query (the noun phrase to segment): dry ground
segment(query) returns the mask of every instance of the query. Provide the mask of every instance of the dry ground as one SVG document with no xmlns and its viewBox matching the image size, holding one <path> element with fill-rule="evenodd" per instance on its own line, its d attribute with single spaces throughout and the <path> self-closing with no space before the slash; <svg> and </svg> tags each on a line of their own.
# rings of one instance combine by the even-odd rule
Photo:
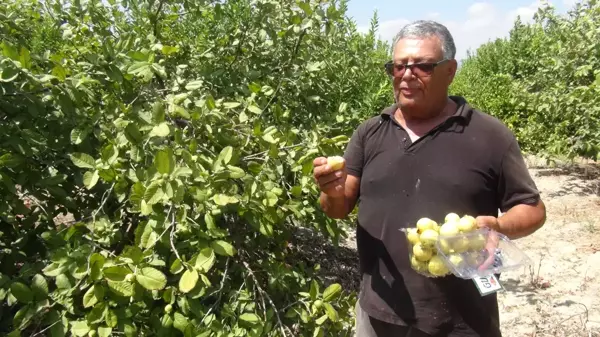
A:
<svg viewBox="0 0 600 337">
<path fill-rule="evenodd" d="M 538 160 L 528 159 L 530 170 L 541 192 L 547 207 L 547 221 L 544 227 L 532 235 L 515 242 L 526 251 L 534 264 L 528 268 L 503 274 L 501 281 L 506 289 L 499 296 L 503 335 L 507 337 L 527 337 L 600 336 L 600 284 L 596 281 L 600 276 L 600 176 L 597 165 L 583 169 L 579 166 L 548 167 Z"/>
</svg>

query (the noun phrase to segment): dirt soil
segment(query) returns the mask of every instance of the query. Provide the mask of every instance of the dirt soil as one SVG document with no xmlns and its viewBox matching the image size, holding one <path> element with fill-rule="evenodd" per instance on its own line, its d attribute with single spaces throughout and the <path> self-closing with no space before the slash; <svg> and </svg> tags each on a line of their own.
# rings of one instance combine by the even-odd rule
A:
<svg viewBox="0 0 600 337">
<path fill-rule="evenodd" d="M 499 294 L 502 332 L 504 337 L 584 337 L 600 336 L 600 282 L 596 282 L 600 277 L 600 165 L 596 163 L 558 164 L 548 164 L 543 160 L 533 157 L 526 157 L 531 174 L 540 190 L 547 209 L 547 220 L 544 226 L 532 235 L 515 241 L 518 246 L 524 250 L 533 263 L 529 266 L 502 274 L 500 281 L 504 288 Z M 344 245 L 355 249 L 355 234 L 351 233 Z"/>
<path fill-rule="evenodd" d="M 504 273 L 500 280 L 505 289 L 499 296 L 499 302 L 503 335 L 507 337 L 525 337 L 600 336 L 600 283 L 594 281 L 600 277 L 600 177 L 598 165 L 581 167 L 577 166 L 548 167 L 538 160 L 529 158 L 527 163 L 547 206 L 547 222 L 539 231 L 528 237 L 516 240 L 517 245 L 524 249 L 533 262 L 531 266 L 521 270 Z"/>
</svg>

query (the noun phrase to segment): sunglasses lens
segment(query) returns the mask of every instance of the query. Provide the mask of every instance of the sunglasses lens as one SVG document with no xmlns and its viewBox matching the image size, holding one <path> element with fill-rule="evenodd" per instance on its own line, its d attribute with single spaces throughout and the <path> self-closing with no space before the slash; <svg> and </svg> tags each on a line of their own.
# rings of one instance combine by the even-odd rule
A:
<svg viewBox="0 0 600 337">
<path fill-rule="evenodd" d="M 413 68 L 414 70 L 419 72 L 421 74 L 429 74 L 433 71 L 434 65 L 432 64 L 415 64 L 415 65 Z"/>
</svg>

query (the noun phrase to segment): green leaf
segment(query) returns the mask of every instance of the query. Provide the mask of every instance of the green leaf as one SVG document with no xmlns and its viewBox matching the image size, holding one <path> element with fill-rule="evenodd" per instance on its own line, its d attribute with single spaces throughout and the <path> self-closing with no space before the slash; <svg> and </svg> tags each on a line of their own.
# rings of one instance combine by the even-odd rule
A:
<svg viewBox="0 0 600 337">
<path fill-rule="evenodd" d="M 199 277 L 198 272 L 194 269 L 186 269 L 179 281 L 179 290 L 184 293 L 188 293 L 189 292 L 195 287 L 199 279 Z"/>
<path fill-rule="evenodd" d="M 39 274 L 36 274 L 32 279 L 31 289 L 36 299 L 39 300 L 46 298 L 48 295 L 48 286 L 47 282 L 43 276 Z"/>
<path fill-rule="evenodd" d="M 244 313 L 239 316 L 239 319 L 249 323 L 256 323 L 260 321 L 260 319 L 256 314 L 252 313 Z"/>
<path fill-rule="evenodd" d="M 89 133 L 89 130 L 84 128 L 76 128 L 72 130 L 70 135 L 71 143 L 77 145 L 82 143 L 86 138 Z"/>
<path fill-rule="evenodd" d="M 99 179 L 99 173 L 98 169 L 93 171 L 86 171 L 83 177 L 83 182 L 85 186 L 88 190 L 91 190 L 97 183 Z"/>
<path fill-rule="evenodd" d="M 342 288 L 341 284 L 335 283 L 327 287 L 323 292 L 323 300 L 327 302 L 334 300 L 341 292 Z"/>
<path fill-rule="evenodd" d="M 216 259 L 215 255 L 214 250 L 209 247 L 204 247 L 199 253 L 196 259 L 195 267 L 201 271 L 201 272 L 206 273 L 211 269 L 214 264 Z"/>
<path fill-rule="evenodd" d="M 196 81 L 192 81 L 187 84 L 186 83 L 185 89 L 189 91 L 192 91 L 201 88 L 203 84 L 203 81 L 201 80 L 194 80 Z"/>
<path fill-rule="evenodd" d="M 323 305 L 325 309 L 327 315 L 332 322 L 338 322 L 339 318 L 338 312 L 336 310 L 331 304 L 326 302 L 327 303 L 323 303 Z"/>
<path fill-rule="evenodd" d="M 148 205 L 153 205 L 160 201 L 164 195 L 164 192 L 162 188 L 160 183 L 156 181 L 153 181 L 147 188 L 144 194 L 144 199 Z"/>
<path fill-rule="evenodd" d="M 129 297 L 133 295 L 133 283 L 126 281 L 116 281 L 108 280 L 107 283 L 108 287 L 115 293 L 120 296 L 127 297 Z"/>
<path fill-rule="evenodd" d="M 225 206 L 229 204 L 232 204 L 240 202 L 238 201 L 240 200 L 233 196 L 229 196 L 222 194 L 215 194 L 212 199 L 215 203 L 216 204 L 220 206 Z"/>
<path fill-rule="evenodd" d="M 10 288 L 11 292 L 11 293 L 19 302 L 24 303 L 28 303 L 32 301 L 33 299 L 33 292 L 26 285 L 22 283 L 17 281 L 12 283 Z"/>
<path fill-rule="evenodd" d="M 112 328 L 110 327 L 106 327 L 100 326 L 102 327 L 98 327 L 97 331 L 98 333 L 98 337 L 107 337 L 111 336 L 112 332 Z"/>
<path fill-rule="evenodd" d="M 171 174 L 175 167 L 175 161 L 173 153 L 170 149 L 165 149 L 157 152 L 155 158 L 155 166 L 158 172 L 162 174 Z"/>
<path fill-rule="evenodd" d="M 309 293 L 312 300 L 316 300 L 318 295 L 319 295 L 319 286 L 316 280 L 314 278 L 311 282 L 310 289 Z"/>
<path fill-rule="evenodd" d="M 233 156 L 233 147 L 229 146 L 225 146 L 221 151 L 217 158 L 216 162 L 221 163 L 225 165 L 229 164 Z"/>
<path fill-rule="evenodd" d="M 95 160 L 90 155 L 83 153 L 73 153 L 69 155 L 69 156 L 74 165 L 80 168 L 94 169 L 95 167 Z"/>
<path fill-rule="evenodd" d="M 127 275 L 131 273 L 131 270 L 123 266 L 113 266 L 107 268 L 103 270 L 104 276 L 105 276 L 107 280 L 116 281 L 123 281 Z"/>
<path fill-rule="evenodd" d="M 90 330 L 90 329 L 86 321 L 72 321 L 71 323 L 70 321 L 71 327 L 71 331 L 73 335 L 80 337 L 86 336 Z"/>
<path fill-rule="evenodd" d="M 163 122 L 156 126 L 154 126 L 149 135 L 151 137 L 155 137 L 153 136 L 164 138 L 162 137 L 167 137 L 170 133 L 169 123 Z"/>
<path fill-rule="evenodd" d="M 218 254 L 218 255 L 227 256 L 233 256 L 237 253 L 237 249 L 227 242 L 222 240 L 211 241 L 211 247 L 213 248 L 214 252 Z"/>
<path fill-rule="evenodd" d="M 166 276 L 162 272 L 157 269 L 150 267 L 145 267 L 140 270 L 136 277 L 137 282 L 145 288 L 149 290 L 159 290 L 163 289 L 166 285 L 167 281 Z"/>
<path fill-rule="evenodd" d="M 86 308 L 94 306 L 98 302 L 103 300 L 104 296 L 104 289 L 103 287 L 97 284 L 89 288 L 86 292 L 83 297 L 83 306 Z"/>
<path fill-rule="evenodd" d="M 227 109 L 231 109 L 239 107 L 242 104 L 238 102 L 226 102 L 222 105 Z"/>
<path fill-rule="evenodd" d="M 248 110 L 253 113 L 257 115 L 263 114 L 262 113 L 262 109 L 255 105 L 250 105 L 249 107 L 248 105 Z"/>
</svg>

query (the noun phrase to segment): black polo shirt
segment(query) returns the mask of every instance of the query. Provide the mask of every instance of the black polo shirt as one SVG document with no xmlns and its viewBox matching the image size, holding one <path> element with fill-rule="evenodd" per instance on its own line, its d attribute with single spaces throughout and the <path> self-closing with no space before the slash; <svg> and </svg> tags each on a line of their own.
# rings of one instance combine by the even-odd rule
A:
<svg viewBox="0 0 600 337">
<path fill-rule="evenodd" d="M 360 177 L 358 208 L 357 242 L 362 278 L 359 300 L 363 309 L 373 317 L 391 323 L 414 326 L 433 335 L 500 337 L 497 299 L 495 294 L 481 297 L 472 280 L 464 280 L 451 276 L 429 279 L 411 270 L 405 234 L 398 229 L 415 226 L 419 218 L 428 217 L 440 222 L 449 213 L 498 216 L 498 210 L 504 212 L 518 203 L 535 204 L 539 198 L 539 193 L 528 171 L 516 139 L 511 131 L 497 119 L 473 108 L 461 97 L 451 96 L 458 105 L 456 113 L 430 132 L 412 143 L 408 133 L 393 117 L 398 106 L 388 107 L 379 115 L 363 122 L 354 133 L 344 154 L 348 174 Z"/>
</svg>

